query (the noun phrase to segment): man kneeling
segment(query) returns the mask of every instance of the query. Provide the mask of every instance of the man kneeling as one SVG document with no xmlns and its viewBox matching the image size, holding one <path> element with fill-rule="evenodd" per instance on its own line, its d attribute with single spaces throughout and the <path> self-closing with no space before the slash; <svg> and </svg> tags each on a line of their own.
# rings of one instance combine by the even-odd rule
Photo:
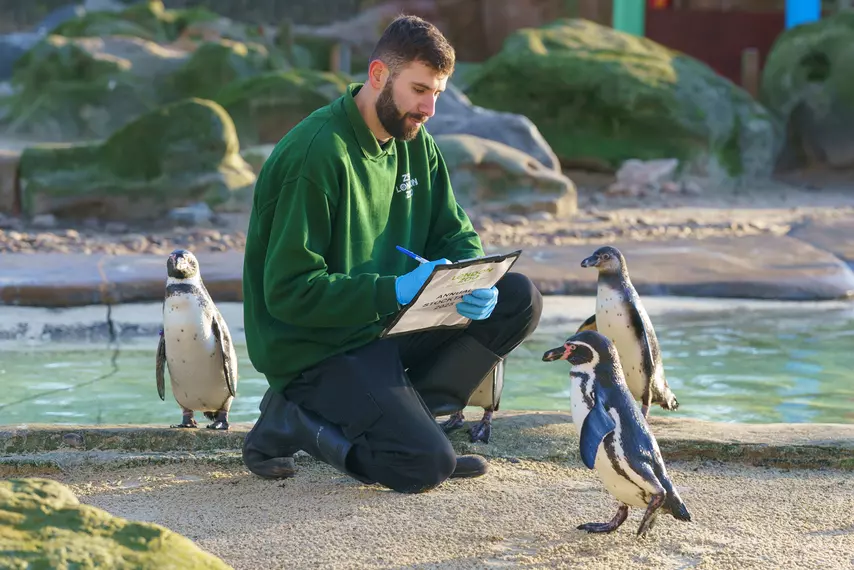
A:
<svg viewBox="0 0 854 570">
<path fill-rule="evenodd" d="M 475 389 L 500 361 L 534 331 L 539 321 L 542 298 L 528 277 L 510 272 L 493 288 L 473 291 L 456 306 L 459 313 L 474 320 L 466 329 L 427 331 L 387 339 L 378 336 L 397 312 L 412 300 L 436 264 L 484 255 L 480 239 L 454 196 L 445 162 L 433 138 L 423 128 L 454 69 L 455 53 L 437 28 L 417 17 L 399 17 L 386 29 L 373 52 L 366 83 L 351 85 L 339 99 L 309 115 L 282 138 L 259 173 L 247 235 L 243 281 L 246 342 L 252 364 L 271 384 L 261 403 L 259 419 L 244 441 L 243 456 L 247 469 L 264 478 L 283 478 L 295 474 L 293 454 L 300 449 L 361 481 L 381 484 L 399 492 L 416 493 L 432 489 L 448 478 L 484 475 L 487 462 L 480 456 L 457 456 L 434 417 L 462 410 Z M 421 264 L 398 252 L 397 244 L 434 261 Z"/>
</svg>

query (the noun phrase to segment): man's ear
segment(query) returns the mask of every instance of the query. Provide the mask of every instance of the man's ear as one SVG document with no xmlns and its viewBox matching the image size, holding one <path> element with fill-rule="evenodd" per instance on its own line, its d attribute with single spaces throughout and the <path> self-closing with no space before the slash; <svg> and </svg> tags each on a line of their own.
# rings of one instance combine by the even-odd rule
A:
<svg viewBox="0 0 854 570">
<path fill-rule="evenodd" d="M 388 67 L 381 61 L 377 59 L 372 61 L 369 66 L 368 75 L 368 82 L 370 83 L 371 87 L 377 90 L 382 90 L 389 73 Z"/>
</svg>

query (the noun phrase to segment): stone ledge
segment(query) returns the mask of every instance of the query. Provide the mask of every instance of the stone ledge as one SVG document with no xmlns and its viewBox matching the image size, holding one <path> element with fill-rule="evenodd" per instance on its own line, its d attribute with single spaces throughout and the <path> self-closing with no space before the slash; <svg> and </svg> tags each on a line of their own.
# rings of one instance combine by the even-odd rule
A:
<svg viewBox="0 0 854 570">
<path fill-rule="evenodd" d="M 140 464 L 185 461 L 239 462 L 239 452 L 243 438 L 252 424 L 240 423 L 227 432 L 204 430 L 183 430 L 153 426 L 58 426 L 52 425 L 0 426 L 0 471 L 7 473 L 38 470 L 59 471 L 81 463 L 136 465 Z M 791 468 L 832 468 L 854 470 L 854 424 L 741 424 L 712 422 L 682 418 L 652 417 L 650 423 L 666 460 L 709 460 L 730 463 Z M 569 414 L 558 412 L 507 411 L 497 413 L 493 423 L 493 435 L 490 444 L 470 444 L 465 429 L 454 432 L 451 438 L 458 453 L 477 453 L 492 458 L 579 462 L 577 434 Z"/>
<path fill-rule="evenodd" d="M 627 256 L 632 281 L 640 294 L 727 298 L 820 301 L 854 298 L 854 271 L 839 257 L 802 240 L 786 236 L 763 235 L 734 238 L 683 239 L 653 242 L 614 242 Z M 77 306 L 161 301 L 165 284 L 164 257 L 157 255 L 99 255 L 44 253 L 44 254 L 2 254 L 3 278 L 0 282 L 0 304 L 57 308 Z M 595 294 L 596 271 L 580 267 L 580 261 L 605 242 L 582 245 L 549 246 L 526 248 L 513 270 L 526 273 L 544 294 Z M 222 252 L 200 252 L 198 256 L 205 284 L 216 302 L 242 302 L 243 253 L 239 251 Z M 833 245 L 841 255 L 849 251 L 852 237 L 842 238 L 845 228 L 839 225 L 822 240 L 821 228 L 814 228 L 808 236 L 811 242 L 825 246 Z"/>
</svg>

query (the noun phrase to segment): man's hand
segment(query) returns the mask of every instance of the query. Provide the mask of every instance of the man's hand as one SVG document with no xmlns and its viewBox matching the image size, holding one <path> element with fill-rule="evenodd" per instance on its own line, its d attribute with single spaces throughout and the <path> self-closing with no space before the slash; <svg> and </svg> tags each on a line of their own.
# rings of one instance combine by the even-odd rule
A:
<svg viewBox="0 0 854 570">
<path fill-rule="evenodd" d="M 398 277 L 395 282 L 395 289 L 398 302 L 402 305 L 406 305 L 412 300 L 428 277 L 432 272 L 434 266 L 438 265 L 451 264 L 449 260 L 443 258 L 438 260 L 420 264 L 419 267 L 408 273 Z"/>
<path fill-rule="evenodd" d="M 494 286 L 488 289 L 477 289 L 464 296 L 462 301 L 456 305 L 458 313 L 463 316 L 475 320 L 482 320 L 489 317 L 497 303 L 498 297 L 498 289 Z"/>
</svg>

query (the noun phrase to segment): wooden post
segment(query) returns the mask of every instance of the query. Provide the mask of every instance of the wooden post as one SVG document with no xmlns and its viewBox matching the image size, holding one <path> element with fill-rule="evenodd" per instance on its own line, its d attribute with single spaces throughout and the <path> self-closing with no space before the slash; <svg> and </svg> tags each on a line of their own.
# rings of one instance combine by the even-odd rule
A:
<svg viewBox="0 0 854 570">
<path fill-rule="evenodd" d="M 760 58 L 758 48 L 747 48 L 742 51 L 741 66 L 741 85 L 754 99 L 758 98 L 760 89 Z"/>
<path fill-rule="evenodd" d="M 789 29 L 801 24 L 813 22 L 819 20 L 821 16 L 821 0 L 786 0 L 785 9 L 785 28 Z"/>
<path fill-rule="evenodd" d="M 612 25 L 614 29 L 638 36 L 644 37 L 645 33 L 645 19 L 646 3 L 642 0 L 613 0 L 613 10 Z"/>
</svg>

